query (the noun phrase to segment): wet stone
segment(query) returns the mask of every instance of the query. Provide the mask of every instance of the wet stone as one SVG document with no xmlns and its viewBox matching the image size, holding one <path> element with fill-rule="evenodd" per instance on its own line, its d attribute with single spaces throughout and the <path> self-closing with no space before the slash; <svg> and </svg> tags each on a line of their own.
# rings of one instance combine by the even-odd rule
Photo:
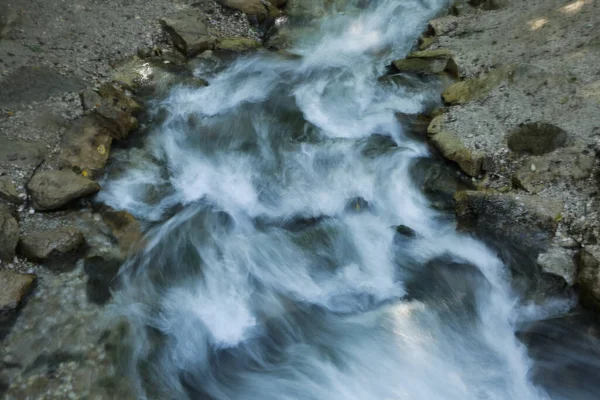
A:
<svg viewBox="0 0 600 400">
<path fill-rule="evenodd" d="M 7 176 L 0 176 L 0 200 L 6 201 L 10 203 L 19 204 L 23 204 L 23 199 L 19 195 L 15 186 L 11 178 Z"/>
<path fill-rule="evenodd" d="M 84 241 L 83 235 L 78 229 L 71 227 L 61 228 L 48 231 L 33 233 L 22 238 L 19 243 L 19 251 L 29 260 L 35 262 L 40 262 L 64 260 L 67 257 L 73 255 L 83 245 Z"/>
<path fill-rule="evenodd" d="M 27 185 L 31 198 L 33 206 L 36 210 L 45 211 L 59 209 L 66 206 L 70 203 L 79 198 L 93 194 L 100 190 L 100 185 L 96 182 L 68 171 L 61 170 L 61 171 L 50 170 L 38 172 L 34 175 Z"/>
<path fill-rule="evenodd" d="M 34 286 L 36 281 L 36 276 L 32 274 L 24 274 L 8 271 L 0 271 L 0 296 L 0 339 L 4 337 L 8 332 L 11 323 L 14 319 L 18 310 L 26 296 L 30 293 Z"/>
<path fill-rule="evenodd" d="M 18 242 L 19 230 L 19 225 L 17 221 L 11 213 L 9 208 L 0 203 L 0 261 L 7 262 L 7 263 L 12 262 L 15 255 L 16 247 Z"/>
</svg>

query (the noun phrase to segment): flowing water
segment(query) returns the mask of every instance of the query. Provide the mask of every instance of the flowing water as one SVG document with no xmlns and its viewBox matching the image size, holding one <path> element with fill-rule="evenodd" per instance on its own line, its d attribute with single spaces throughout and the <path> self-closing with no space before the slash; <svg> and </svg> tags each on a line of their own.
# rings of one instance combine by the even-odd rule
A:
<svg viewBox="0 0 600 400">
<path fill-rule="evenodd" d="M 290 55 L 262 53 L 239 58 L 224 68 L 211 69 L 208 61 L 199 63 L 197 73 L 211 82 L 206 88 L 176 87 L 153 107 L 158 123 L 140 148 L 123 151 L 121 163 L 135 164 L 107 180 L 100 200 L 116 208 L 126 209 L 151 225 L 146 248 L 125 266 L 117 299 L 118 311 L 131 322 L 129 367 L 140 398 L 181 399 L 334 399 L 357 400 L 416 399 L 546 399 L 548 395 L 529 381 L 531 363 L 522 344 L 515 337 L 516 302 L 510 288 L 509 275 L 503 263 L 483 244 L 458 232 L 445 215 L 431 208 L 410 174 L 416 161 L 429 156 L 427 146 L 408 135 L 395 114 L 416 114 L 438 104 L 439 88 L 435 81 L 403 86 L 379 83 L 391 60 L 406 55 L 429 19 L 448 5 L 442 0 L 380 0 L 339 2 L 318 22 L 299 24 Z"/>
</svg>

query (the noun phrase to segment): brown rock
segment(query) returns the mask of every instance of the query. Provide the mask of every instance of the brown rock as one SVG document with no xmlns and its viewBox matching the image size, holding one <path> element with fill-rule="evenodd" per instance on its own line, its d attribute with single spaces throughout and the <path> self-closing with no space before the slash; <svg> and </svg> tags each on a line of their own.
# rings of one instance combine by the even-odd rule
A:
<svg viewBox="0 0 600 400">
<path fill-rule="evenodd" d="M 63 170 L 57 171 L 55 170 L 39 171 L 32 177 L 27 186 L 31 196 L 33 206 L 36 210 L 43 211 L 59 209 L 67 205 L 76 199 L 96 193 L 100 190 L 100 185 L 96 182 L 78 175 L 72 172 Z"/>
<path fill-rule="evenodd" d="M 259 41 L 254 39 L 242 37 L 233 37 L 231 38 L 227 38 L 219 39 L 216 46 L 216 50 L 235 52 L 245 52 L 255 50 L 261 47 L 263 45 Z"/>
<path fill-rule="evenodd" d="M 445 73 L 458 80 L 460 76 L 457 65 L 452 57 L 452 55 L 447 49 L 437 49 L 435 50 L 427 50 L 410 53 L 405 59 L 396 60 L 391 63 L 397 72 L 435 75 Z"/>
<path fill-rule="evenodd" d="M 127 138 L 130 132 L 138 126 L 138 122 L 136 118 L 132 116 L 129 112 L 124 111 L 116 107 L 104 105 L 100 107 L 98 107 L 94 110 L 94 114 L 99 124 L 106 128 L 112 135 L 116 139 L 122 140 Z"/>
<path fill-rule="evenodd" d="M 271 18 L 277 15 L 277 9 L 270 3 L 259 0 L 216 0 L 221 4 L 227 7 L 238 10 L 244 13 L 252 16 L 256 16 L 259 22 L 261 22 L 269 18 Z"/>
<path fill-rule="evenodd" d="M 440 152 L 444 158 L 456 162 L 463 172 L 470 176 L 477 176 L 481 173 L 482 156 L 473 153 L 463 145 L 459 138 L 451 132 L 445 131 L 441 131 L 431 137 L 431 141 Z"/>
<path fill-rule="evenodd" d="M 17 220 L 11 215 L 10 211 L 7 207 L 3 207 L 0 203 L 0 261 L 8 262 L 12 262 L 15 256 L 15 251 L 17 243 L 18 243 L 19 227 Z"/>
<path fill-rule="evenodd" d="M 136 102 L 133 98 L 129 96 L 123 91 L 117 88 L 113 84 L 106 83 L 100 87 L 98 91 L 99 95 L 105 101 L 107 105 L 115 107 L 123 111 L 125 111 L 131 114 L 135 114 L 141 110 L 140 104 Z"/>
<path fill-rule="evenodd" d="M 85 241 L 83 235 L 78 229 L 71 227 L 61 228 L 48 231 L 39 232 L 23 237 L 19 243 L 19 251 L 29 260 L 35 262 L 44 262 L 50 260 L 62 259 L 66 256 L 77 251 Z"/>
<path fill-rule="evenodd" d="M 113 235 L 117 240 L 122 253 L 127 254 L 136 250 L 141 243 L 143 237 L 139 223 L 131 214 L 126 211 L 111 210 L 103 211 L 102 216 L 104 221 L 109 227 Z"/>
<path fill-rule="evenodd" d="M 449 87 L 442 93 L 442 97 L 445 103 L 450 105 L 461 104 L 471 101 L 481 99 L 486 96 L 503 81 L 508 77 L 513 68 L 509 66 L 492 71 L 478 78 L 474 78 L 455 83 Z"/>
<path fill-rule="evenodd" d="M 108 159 L 113 138 L 110 132 L 103 126 L 98 121 L 94 116 L 86 115 L 72 122 L 63 137 L 59 159 L 62 167 L 74 168 L 93 177 L 100 175 Z"/>
</svg>

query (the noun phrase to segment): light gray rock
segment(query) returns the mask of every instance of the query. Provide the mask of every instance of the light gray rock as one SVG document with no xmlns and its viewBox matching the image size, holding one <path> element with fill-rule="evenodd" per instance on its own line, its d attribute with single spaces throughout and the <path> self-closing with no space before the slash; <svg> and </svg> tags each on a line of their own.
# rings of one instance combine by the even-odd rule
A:
<svg viewBox="0 0 600 400">
<path fill-rule="evenodd" d="M 22 274 L 9 271 L 0 271 L 0 294 L 0 322 L 6 322 L 12 318 L 25 297 L 33 288 L 36 280 L 36 276 L 32 274 Z"/>
<path fill-rule="evenodd" d="M 79 198 L 93 194 L 100 190 L 100 185 L 96 182 L 69 171 L 62 170 L 58 171 L 55 170 L 39 171 L 32 177 L 27 186 L 31 197 L 33 206 L 36 210 L 43 211 L 59 209 L 66 206 L 73 201 Z"/>
<path fill-rule="evenodd" d="M 209 50 L 214 48 L 217 39 L 210 33 L 206 23 L 206 16 L 204 12 L 198 9 L 190 8 L 173 14 L 165 18 L 160 20 L 161 25 L 170 37 L 174 45 L 181 53 L 187 57 L 192 57 L 204 51 Z"/>
<path fill-rule="evenodd" d="M 556 151 L 539 157 L 533 156 L 527 158 L 522 167 L 516 171 L 513 177 L 513 183 L 531 193 L 538 193 L 548 185 L 558 181 L 570 182 L 585 179 L 591 175 L 595 160 L 595 157 L 586 150 L 572 147 L 556 150 Z"/>
<path fill-rule="evenodd" d="M 546 252 L 539 255 L 537 259 L 537 264 L 544 273 L 555 275 L 563 278 L 568 285 L 571 286 L 575 283 L 576 271 L 576 266 L 571 253 L 564 249 L 559 247 L 552 247 Z"/>
<path fill-rule="evenodd" d="M 6 176 L 0 176 L 0 200 L 4 200 L 11 203 L 18 204 L 22 204 L 24 200 L 20 198 L 15 185 L 10 177 Z"/>
</svg>

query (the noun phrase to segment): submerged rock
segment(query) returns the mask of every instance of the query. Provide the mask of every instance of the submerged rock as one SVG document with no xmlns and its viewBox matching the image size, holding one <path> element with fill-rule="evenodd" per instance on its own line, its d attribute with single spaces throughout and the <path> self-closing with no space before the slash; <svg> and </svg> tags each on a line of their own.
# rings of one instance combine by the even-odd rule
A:
<svg viewBox="0 0 600 400">
<path fill-rule="evenodd" d="M 537 264 L 542 272 L 561 277 L 570 286 L 574 285 L 576 274 L 576 266 L 572 256 L 568 251 L 560 247 L 552 247 L 546 252 L 539 255 L 537 259 Z"/>
<path fill-rule="evenodd" d="M 19 225 L 17 221 L 11 213 L 9 209 L 1 204 L 0 205 L 0 260 L 8 263 L 13 261 L 18 241 L 19 231 Z"/>
<path fill-rule="evenodd" d="M 7 271 L 0 271 L 0 296 L 0 338 L 4 337 L 8 330 L 6 325 L 11 322 L 24 299 L 31 291 L 34 287 L 37 277 L 33 274 L 24 274 Z"/>
<path fill-rule="evenodd" d="M 444 158 L 456 162 L 463 172 L 470 176 L 477 176 L 481 173 L 482 156 L 474 153 L 464 146 L 458 137 L 452 133 L 447 131 L 441 131 L 431 137 L 431 141 L 440 152 Z"/>
<path fill-rule="evenodd" d="M 452 56 L 451 52 L 446 49 L 438 49 L 434 50 L 427 50 L 415 52 L 410 54 L 404 59 L 396 60 L 391 63 L 397 72 L 424 74 L 433 74 L 433 75 L 445 73 L 456 79 L 460 78 L 458 67 Z"/>
<path fill-rule="evenodd" d="M 63 170 L 57 171 L 55 170 L 39 171 L 32 177 L 27 186 L 31 196 L 33 206 L 36 210 L 43 211 L 53 210 L 61 208 L 67 205 L 76 199 L 96 193 L 100 190 L 100 185 L 96 182 L 68 171 Z"/>
<path fill-rule="evenodd" d="M 600 263 L 596 256 L 586 250 L 582 250 L 576 255 L 576 259 L 578 270 L 576 280 L 580 298 L 580 303 L 585 307 L 600 311 Z"/>
<path fill-rule="evenodd" d="M 444 211 L 453 211 L 455 207 L 454 194 L 463 190 L 470 190 L 474 189 L 472 182 L 463 175 L 455 168 L 440 160 L 429 158 L 421 158 L 411 167 L 411 175 L 415 183 L 429 200 L 433 208 Z"/>
<path fill-rule="evenodd" d="M 19 204 L 23 204 L 23 199 L 19 197 L 19 194 L 11 178 L 7 176 L 0 176 L 0 200 L 4 200 L 10 203 Z"/>
<path fill-rule="evenodd" d="M 557 181 L 565 181 L 569 182 L 588 178 L 592 172 L 595 160 L 594 156 L 590 154 L 586 154 L 585 150 L 577 148 L 565 148 L 543 156 L 537 157 L 534 156 L 527 158 L 523 166 L 514 173 L 513 180 L 515 185 L 524 189 L 531 193 L 538 193 L 548 185 Z"/>
<path fill-rule="evenodd" d="M 567 139 L 567 133 L 562 129 L 552 124 L 540 122 L 523 124 L 511 132 L 507 137 L 507 143 L 510 150 L 517 151 L 522 151 L 529 152 L 535 155 L 539 155 L 551 152 L 564 145 Z"/>
<path fill-rule="evenodd" d="M 136 250 L 141 243 L 143 237 L 139 222 L 127 211 L 109 209 L 103 212 L 102 213 L 102 218 L 111 230 L 112 235 L 117 241 L 122 254 L 126 255 L 131 252 Z"/>
<path fill-rule="evenodd" d="M 108 160 L 113 137 L 109 131 L 99 123 L 97 119 L 92 116 L 86 115 L 72 122 L 63 136 L 59 158 L 61 167 L 73 169 L 86 173 L 91 177 L 100 175 Z"/>
<path fill-rule="evenodd" d="M 556 230 L 563 208 L 563 204 L 555 200 L 534 196 L 493 193 L 474 191 L 463 191 L 455 195 L 456 203 L 457 229 L 504 240 L 523 248 L 538 253 L 548 248 Z"/>
<path fill-rule="evenodd" d="M 359 213 L 368 210 L 369 206 L 369 205 L 368 201 L 361 197 L 357 197 L 352 199 L 346 204 L 345 210 L 349 212 Z"/>
<path fill-rule="evenodd" d="M 22 238 L 19 243 L 19 251 L 29 260 L 35 262 L 45 262 L 51 260 L 61 260 L 74 253 L 84 244 L 84 236 L 78 229 L 71 227 L 66 228 L 60 228 L 31 234 Z"/>
<path fill-rule="evenodd" d="M 106 83 L 99 88 L 98 93 L 102 101 L 108 105 L 129 113 L 134 114 L 140 111 L 142 107 L 138 102 L 128 95 L 123 91 L 117 88 L 113 84 Z"/>
<path fill-rule="evenodd" d="M 198 9 L 190 8 L 175 13 L 159 21 L 170 37 L 175 47 L 184 55 L 190 58 L 207 50 L 213 49 L 217 38 L 210 34 L 205 21 L 205 13 Z"/>
<path fill-rule="evenodd" d="M 413 238 L 417 236 L 417 234 L 415 230 L 405 225 L 398 225 L 395 230 L 398 235 L 407 238 Z"/>
<path fill-rule="evenodd" d="M 455 83 L 449 87 L 442 93 L 442 97 L 445 103 L 451 105 L 462 104 L 470 101 L 482 99 L 486 96 L 503 81 L 507 78 L 512 70 L 512 67 L 503 67 L 490 72 L 478 78 L 467 79 L 467 80 Z"/>
</svg>

